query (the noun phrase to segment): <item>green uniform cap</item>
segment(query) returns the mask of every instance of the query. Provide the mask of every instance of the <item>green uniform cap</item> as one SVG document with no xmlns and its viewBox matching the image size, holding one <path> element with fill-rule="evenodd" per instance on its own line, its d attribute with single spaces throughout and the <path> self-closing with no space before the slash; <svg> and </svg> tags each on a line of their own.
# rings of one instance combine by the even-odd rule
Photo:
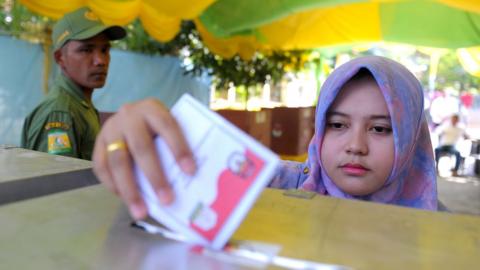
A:
<svg viewBox="0 0 480 270">
<path fill-rule="evenodd" d="M 116 40 L 125 37 L 126 33 L 125 29 L 120 26 L 107 26 L 100 20 L 96 14 L 86 7 L 83 7 L 70 13 L 66 14 L 54 25 L 52 35 L 52 40 L 55 50 L 60 49 L 68 40 L 84 40 L 93 37 L 102 32 L 104 32 L 110 40 Z"/>
</svg>

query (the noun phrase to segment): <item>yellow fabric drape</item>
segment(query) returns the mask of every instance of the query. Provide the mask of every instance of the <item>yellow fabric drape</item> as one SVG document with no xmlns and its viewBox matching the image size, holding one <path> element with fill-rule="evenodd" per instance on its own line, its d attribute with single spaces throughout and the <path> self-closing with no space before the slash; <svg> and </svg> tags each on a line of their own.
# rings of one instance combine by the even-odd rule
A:
<svg viewBox="0 0 480 270">
<path fill-rule="evenodd" d="M 207 47 L 213 52 L 225 58 L 229 58 L 238 53 L 243 59 L 250 59 L 256 50 L 267 49 L 301 49 L 355 42 L 382 40 L 378 8 L 381 3 L 388 2 L 400 2 L 409 0 L 366 0 L 356 4 L 337 5 L 330 8 L 320 8 L 294 14 L 266 25 L 260 27 L 256 35 L 238 36 L 225 39 L 220 39 L 213 36 L 199 23 L 198 16 L 216 0 L 198 0 L 194 1 L 184 0 L 166 1 L 146 0 L 21 0 L 19 1 L 34 12 L 56 19 L 60 18 L 63 14 L 85 5 L 94 10 L 105 23 L 125 25 L 139 17 L 146 31 L 154 38 L 163 42 L 171 40 L 179 31 L 181 19 L 194 19 Z M 470 12 L 480 12 L 480 5 L 479 0 L 431 0 Z"/>
<path fill-rule="evenodd" d="M 145 2 L 143 2 L 141 6 L 140 13 L 140 19 L 145 30 L 148 34 L 157 40 L 164 42 L 168 41 L 175 37 L 179 30 L 180 30 L 181 20 L 180 18 L 172 17 L 167 16 L 157 10 Z"/>
<path fill-rule="evenodd" d="M 143 0 L 73 0 L 69 1 L 47 0 L 20 0 L 21 3 L 34 12 L 54 19 L 58 19 L 66 13 L 74 10 L 82 6 L 87 6 L 93 10 L 102 20 L 106 24 L 126 25 L 139 17 L 147 33 L 154 38 L 162 42 L 170 41 L 179 32 L 182 19 L 192 19 L 197 17 L 210 5 L 217 0 L 199 0 L 193 1 L 185 0 L 165 1 Z"/>
<path fill-rule="evenodd" d="M 193 1 L 189 0 L 160 1 L 156 0 L 143 0 L 144 3 L 149 5 L 159 13 L 163 16 L 176 17 L 186 19 L 192 19 L 196 18 L 209 6 L 217 0 L 197 0 Z"/>
<path fill-rule="evenodd" d="M 166 21 L 171 20 L 193 19 L 197 17 L 210 5 L 217 0 L 197 0 L 193 1 L 185 0 L 166 1 L 142 0 L 71 0 L 67 1 L 57 0 L 20 0 L 21 3 L 34 12 L 54 19 L 58 19 L 66 13 L 83 6 L 89 6 L 105 23 L 110 24 L 126 25 L 136 18 L 142 16 L 142 21 L 151 26 L 160 25 Z"/>
<path fill-rule="evenodd" d="M 457 51 L 457 55 L 462 66 L 467 72 L 474 76 L 479 77 L 480 77 L 480 47 L 474 47 L 472 48 L 468 48 L 458 49 Z"/>
<path fill-rule="evenodd" d="M 259 42 L 255 36 L 237 36 L 230 38 L 223 39 L 217 38 L 210 34 L 201 24 L 198 20 L 195 21 L 198 29 L 206 46 L 213 52 L 225 58 L 229 58 L 238 53 L 242 58 L 247 60 L 251 58 L 256 50 L 269 49 L 305 49 L 322 46 L 327 46 L 345 43 L 367 41 L 380 41 L 382 38 L 380 28 L 379 8 L 378 3 L 364 3 L 356 4 L 344 5 L 332 8 L 321 8 L 298 13 L 259 28 L 261 42 Z M 369 13 L 369 17 L 364 15 Z"/>
<path fill-rule="evenodd" d="M 260 32 L 265 39 L 266 43 L 277 49 L 302 49 L 333 45 L 345 43 L 369 41 L 378 41 L 382 39 L 380 27 L 379 8 L 378 3 L 362 3 L 356 4 L 344 5 L 332 8 L 321 8 L 295 14 L 260 28 Z"/>
<path fill-rule="evenodd" d="M 20 0 L 20 2 L 32 11 L 41 15 L 49 17 L 54 19 L 58 19 L 66 13 L 74 10 L 80 7 L 85 5 L 85 1 L 83 0 L 60 1 L 56 0 Z"/>
<path fill-rule="evenodd" d="M 221 39 L 215 37 L 206 30 L 199 20 L 195 20 L 196 27 L 200 34 L 202 38 L 204 44 L 214 53 L 224 58 L 229 58 L 233 57 L 237 52 L 243 60 L 247 60 L 251 59 L 256 51 L 265 47 L 258 42 L 257 42 L 254 36 L 236 36 L 231 38 Z"/>
<path fill-rule="evenodd" d="M 382 41 L 379 5 L 385 2 L 399 2 L 408 0 L 372 0 L 361 3 L 341 5 L 330 8 L 320 8 L 294 14 L 274 22 L 261 26 L 259 32 L 260 41 L 254 36 L 239 36 L 226 39 L 219 39 L 208 33 L 203 27 L 200 32 L 207 46 L 215 53 L 227 58 L 252 48 L 266 49 L 306 49 L 357 42 Z M 480 12 L 480 0 L 435 0 L 440 3 L 471 12 Z"/>
<path fill-rule="evenodd" d="M 125 0 L 121 1 L 117 0 L 88 0 L 86 2 L 86 6 L 90 7 L 102 20 L 105 24 L 112 25 L 125 25 L 133 21 L 137 17 L 139 13 L 141 0 Z"/>
<path fill-rule="evenodd" d="M 437 2 L 439 2 L 443 4 L 448 5 L 455 8 L 461 9 L 466 11 L 480 13 L 480 1 L 478 0 L 437 0 Z"/>
</svg>

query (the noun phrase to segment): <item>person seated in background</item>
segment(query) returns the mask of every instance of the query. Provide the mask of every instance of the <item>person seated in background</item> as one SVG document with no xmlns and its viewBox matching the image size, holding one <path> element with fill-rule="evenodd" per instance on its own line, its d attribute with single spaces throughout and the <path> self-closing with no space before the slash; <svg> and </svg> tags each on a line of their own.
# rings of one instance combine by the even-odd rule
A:
<svg viewBox="0 0 480 270">
<path fill-rule="evenodd" d="M 45 98 L 27 117 L 24 123 L 21 141 L 21 146 L 29 149 L 90 160 L 92 155 L 95 140 L 100 130 L 100 125 L 98 113 L 91 100 L 94 89 L 103 87 L 107 77 L 110 58 L 110 41 L 120 39 L 126 35 L 126 31 L 121 26 L 108 26 L 102 23 L 99 19 L 90 9 L 84 7 L 65 15 L 55 24 L 52 34 L 52 39 L 54 50 L 54 59 L 62 70 Z"/>
<path fill-rule="evenodd" d="M 445 154 L 451 155 L 455 155 L 455 165 L 452 171 L 452 176 L 458 176 L 458 171 L 460 167 L 462 160 L 460 153 L 456 148 L 457 143 L 462 139 L 467 139 L 468 137 L 463 126 L 459 122 L 459 117 L 456 113 L 450 117 L 450 121 L 444 125 L 440 125 L 435 131 L 439 137 L 439 146 L 435 150 L 435 156 L 438 172 L 438 164 L 441 156 Z"/>
<path fill-rule="evenodd" d="M 322 195 L 391 204 L 436 211 L 438 206 L 436 183 L 435 162 L 426 119 L 423 108 L 423 91 L 420 83 L 406 68 L 393 60 L 376 56 L 368 56 L 355 59 L 335 69 L 322 86 L 316 112 L 315 133 L 308 149 L 308 160 L 304 163 L 284 161 L 269 186 L 275 188 L 297 188 L 316 192 Z M 123 199 L 128 206 L 131 214 L 136 220 L 146 217 L 147 209 L 138 191 L 133 172 L 133 161 L 142 170 L 152 185 L 162 203 L 169 204 L 174 200 L 174 195 L 160 165 L 159 158 L 154 146 L 153 138 L 160 135 L 169 147 L 178 164 L 185 173 L 195 174 L 196 165 L 181 130 L 173 117 L 161 103 L 155 100 L 146 100 L 125 106 L 105 123 L 96 141 L 93 158 L 95 174 L 104 185 Z"/>
</svg>

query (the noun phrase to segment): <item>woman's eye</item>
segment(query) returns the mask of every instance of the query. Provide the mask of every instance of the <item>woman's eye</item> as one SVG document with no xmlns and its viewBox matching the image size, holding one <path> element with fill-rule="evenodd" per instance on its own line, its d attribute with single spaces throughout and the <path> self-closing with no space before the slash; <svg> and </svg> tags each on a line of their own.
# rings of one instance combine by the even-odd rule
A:
<svg viewBox="0 0 480 270">
<path fill-rule="evenodd" d="M 389 127 L 377 126 L 373 127 L 372 129 L 375 133 L 390 134 L 392 131 L 393 130 Z"/>
<path fill-rule="evenodd" d="M 343 123 L 335 122 L 330 122 L 332 123 L 328 123 L 327 125 L 329 128 L 336 129 L 341 129 L 346 127 Z"/>
</svg>

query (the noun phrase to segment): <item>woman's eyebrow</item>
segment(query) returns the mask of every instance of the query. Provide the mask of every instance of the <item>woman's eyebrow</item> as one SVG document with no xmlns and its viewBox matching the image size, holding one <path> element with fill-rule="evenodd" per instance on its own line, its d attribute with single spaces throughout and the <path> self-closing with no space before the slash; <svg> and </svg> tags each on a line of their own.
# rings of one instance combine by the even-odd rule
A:
<svg viewBox="0 0 480 270">
<path fill-rule="evenodd" d="M 371 114 L 370 119 L 375 120 L 379 119 L 382 120 L 382 119 L 386 120 L 391 121 L 391 117 L 388 115 L 372 115 Z"/>
<path fill-rule="evenodd" d="M 345 113 L 338 111 L 328 111 L 327 114 L 327 116 L 340 116 L 347 117 L 350 116 L 346 113 Z"/>
<path fill-rule="evenodd" d="M 388 115 L 370 115 L 368 118 L 372 120 L 384 120 L 391 121 L 391 117 Z M 346 113 L 339 111 L 328 111 L 327 114 L 328 117 L 334 116 L 349 117 L 350 115 Z"/>
</svg>

